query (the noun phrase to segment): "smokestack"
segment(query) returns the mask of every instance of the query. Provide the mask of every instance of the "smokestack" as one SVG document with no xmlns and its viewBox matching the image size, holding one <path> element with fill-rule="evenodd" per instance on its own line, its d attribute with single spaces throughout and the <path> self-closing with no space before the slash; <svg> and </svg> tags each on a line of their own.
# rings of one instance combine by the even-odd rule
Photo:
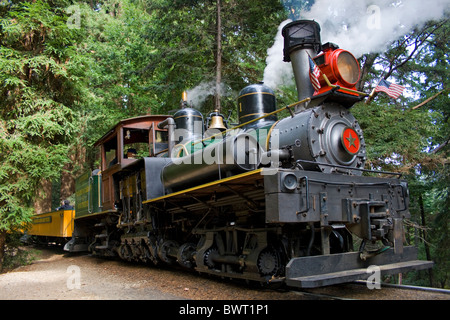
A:
<svg viewBox="0 0 450 320">
<path fill-rule="evenodd" d="M 314 89 L 309 78 L 309 56 L 314 57 L 321 51 L 320 26 L 318 23 L 312 20 L 300 20 L 289 23 L 282 29 L 282 34 L 284 38 L 284 61 L 288 62 L 291 61 L 298 93 L 298 97 L 299 101 L 309 97 L 312 97 L 314 93 Z M 306 107 L 299 104 L 296 108 L 296 113 L 302 110 Z"/>
</svg>

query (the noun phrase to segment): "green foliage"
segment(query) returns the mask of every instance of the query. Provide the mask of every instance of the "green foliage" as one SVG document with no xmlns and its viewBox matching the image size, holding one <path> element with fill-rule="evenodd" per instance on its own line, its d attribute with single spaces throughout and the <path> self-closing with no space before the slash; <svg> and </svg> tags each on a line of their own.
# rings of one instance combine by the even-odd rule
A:
<svg viewBox="0 0 450 320">
<path fill-rule="evenodd" d="M 216 24 L 216 3 L 209 1 L 132 1 L 124 0 L 119 2 L 105 2 L 94 5 L 95 10 L 87 4 L 80 5 L 82 14 L 82 29 L 86 37 L 82 46 L 90 58 L 88 73 L 90 98 L 84 109 L 87 113 L 85 138 L 89 146 L 120 119 L 146 114 L 166 114 L 179 108 L 182 91 L 190 89 L 200 84 L 213 82 L 215 76 Z M 223 11 L 223 79 L 225 90 L 222 101 L 223 113 L 227 114 L 229 110 L 235 110 L 237 93 L 246 85 L 261 80 L 265 64 L 266 51 L 271 45 L 279 23 L 285 19 L 284 9 L 277 0 L 244 3 L 231 0 L 222 1 Z M 213 110 L 213 92 L 204 103 L 193 106 L 206 113 Z M 262 11 L 265 19 L 260 19 Z"/>
<path fill-rule="evenodd" d="M 178 108 L 182 91 L 215 81 L 216 63 L 216 1 L 154 0 L 73 1 L 69 0 L 33 1 L 10 0 L 0 5 L 0 231 L 20 228 L 28 220 L 33 210 L 30 206 L 41 181 L 57 179 L 75 146 L 83 146 L 90 157 L 87 166 L 95 161 L 92 144 L 120 119 L 147 114 L 166 114 Z M 447 17 L 439 21 L 432 21 L 395 41 L 386 52 L 369 54 L 361 57 L 363 77 L 357 87 L 369 93 L 385 69 L 390 79 L 407 87 L 407 94 L 394 101 L 381 92 L 370 104 L 360 103 L 351 109 L 363 128 L 368 155 L 367 163 L 370 168 L 402 172 L 410 183 L 412 220 L 421 225 L 418 195 L 423 195 L 431 257 L 436 262 L 435 285 L 448 286 L 449 226 L 449 143 L 450 139 L 449 68 L 449 21 Z M 262 80 L 267 50 L 272 44 L 278 25 L 287 18 L 298 19 L 302 10 L 310 8 L 316 1 L 268 0 L 245 1 L 222 0 L 223 83 L 222 113 L 227 114 L 230 109 L 236 114 L 236 98 L 242 87 Z M 282 107 L 297 100 L 295 87 L 277 88 L 278 107 Z M 69 28 L 67 7 L 75 4 L 80 11 L 80 28 Z M 212 92 L 205 101 L 194 106 L 204 113 L 212 111 L 215 105 Z M 412 230 L 407 237 L 425 248 Z M 432 101 L 418 108 L 414 107 L 432 96 Z M 424 281 L 424 275 L 418 275 L 414 281 Z"/>
<path fill-rule="evenodd" d="M 387 103 L 385 99 L 380 99 L 370 104 L 360 103 L 353 108 L 352 112 L 359 121 L 364 134 L 368 156 L 368 165 L 373 169 L 382 168 L 385 170 L 398 171 L 414 174 L 417 165 L 422 163 L 431 161 L 431 157 L 427 152 L 431 146 L 428 137 L 436 135 L 437 127 L 433 123 L 433 113 L 420 110 L 412 110 L 401 105 L 397 104 Z"/>
<path fill-rule="evenodd" d="M 0 21 L 1 32 L 0 65 L 0 161 L 2 165 L 0 169 L 0 230 L 8 230 L 20 227 L 29 220 L 29 216 L 33 210 L 29 206 L 42 179 L 51 179 L 57 177 L 63 165 L 68 161 L 67 152 L 71 139 L 77 130 L 76 111 L 81 100 L 80 96 L 82 60 L 77 56 L 77 48 L 73 45 L 79 38 L 79 32 L 68 28 L 64 11 L 67 1 L 54 1 L 50 3 L 46 1 L 24 2 L 12 2 L 8 11 L 2 13 Z"/>
<path fill-rule="evenodd" d="M 120 1 L 90 1 L 38 0 L 33 2 L 12 1 L 1 7 L 0 90 L 1 97 L 0 122 L 0 228 L 7 230 L 26 222 L 33 209 L 29 206 L 41 181 L 58 178 L 64 164 L 69 161 L 68 153 L 74 145 L 85 145 L 90 153 L 91 144 L 120 119 L 151 113 L 165 113 L 178 107 L 181 91 L 213 79 L 215 64 L 215 3 L 208 1 Z M 285 17 L 284 9 L 278 1 L 259 1 L 255 3 L 239 3 L 233 0 L 225 0 L 223 6 L 224 80 L 227 84 L 224 104 L 227 109 L 234 109 L 237 92 L 245 85 L 261 79 L 266 52 L 273 39 L 277 26 Z M 69 28 L 67 7 L 76 4 L 80 16 L 81 28 Z M 213 109 L 211 105 L 196 107 L 209 111 Z M 264 19 L 260 19 L 260 12 L 264 12 Z"/>
<path fill-rule="evenodd" d="M 449 271 L 448 258 L 450 254 L 449 240 L 450 228 L 449 224 L 450 220 L 449 166 L 450 152 L 448 145 L 450 138 L 449 74 L 449 62 L 448 58 L 449 46 L 448 36 L 450 28 L 450 20 L 446 17 L 439 21 L 431 21 L 421 28 L 412 31 L 397 41 L 384 53 L 367 55 L 360 60 L 368 63 L 362 67 L 366 74 L 364 87 L 369 88 L 381 77 L 380 70 L 385 70 L 394 81 L 406 86 L 407 90 L 401 98 L 395 101 L 380 93 L 371 104 L 360 103 L 351 110 L 358 119 L 363 129 L 368 152 L 368 165 L 372 168 L 403 172 L 409 183 L 411 196 L 410 209 L 413 223 L 423 226 L 422 215 L 425 219 L 425 235 L 421 229 L 410 228 L 407 236 L 413 244 L 418 244 L 423 259 L 427 259 L 425 252 L 428 246 L 431 258 L 435 263 L 432 274 L 432 286 L 449 287 Z M 408 280 L 418 284 L 430 285 L 427 271 L 410 275 Z M 422 208 L 419 202 L 421 196 L 424 204 Z M 423 105 L 427 99 L 433 99 Z"/>
<path fill-rule="evenodd" d="M 148 71 L 158 76 L 149 89 L 154 91 L 163 109 L 167 111 L 178 108 L 182 91 L 196 86 L 202 83 L 208 83 L 214 80 L 216 63 L 216 1 L 197 1 L 193 2 L 160 0 L 149 3 L 147 10 L 152 16 L 154 23 L 149 25 L 146 31 L 148 37 L 152 39 L 155 49 L 149 57 Z M 222 102 L 224 115 L 230 109 L 235 109 L 238 92 L 246 85 L 262 80 L 267 49 L 271 46 L 279 24 L 285 19 L 286 13 L 278 0 L 245 2 L 233 0 L 222 0 L 222 27 L 223 61 L 222 78 L 225 85 Z M 204 112 L 213 111 L 213 99 L 207 99 L 204 104 L 194 106 Z"/>
<path fill-rule="evenodd" d="M 22 243 L 20 239 L 23 235 L 19 233 L 12 233 L 8 235 L 6 240 L 7 244 L 5 250 L 3 265 L 3 270 L 0 269 L 3 272 L 16 268 L 20 266 L 27 265 L 31 264 L 36 258 L 39 252 L 38 250 L 34 250 L 29 248 L 22 247 Z"/>
</svg>

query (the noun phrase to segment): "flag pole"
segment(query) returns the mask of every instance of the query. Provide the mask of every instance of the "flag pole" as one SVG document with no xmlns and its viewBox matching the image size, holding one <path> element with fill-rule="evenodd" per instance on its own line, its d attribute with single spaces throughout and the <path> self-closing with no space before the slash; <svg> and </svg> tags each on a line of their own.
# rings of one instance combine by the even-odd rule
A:
<svg viewBox="0 0 450 320">
<path fill-rule="evenodd" d="M 380 84 L 381 80 L 382 80 L 385 73 L 384 69 L 383 72 L 377 83 L 374 87 L 372 91 L 369 95 L 368 98 L 365 103 L 366 105 L 372 102 L 374 94 L 375 94 L 376 87 Z"/>
</svg>

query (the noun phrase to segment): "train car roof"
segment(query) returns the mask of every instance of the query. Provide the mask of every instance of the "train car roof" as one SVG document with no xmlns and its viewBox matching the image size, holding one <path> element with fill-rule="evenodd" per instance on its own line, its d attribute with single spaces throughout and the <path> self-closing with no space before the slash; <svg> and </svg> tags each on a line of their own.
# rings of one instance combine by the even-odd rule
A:
<svg viewBox="0 0 450 320">
<path fill-rule="evenodd" d="M 106 141 L 117 132 L 117 129 L 122 127 L 142 129 L 149 129 L 151 125 L 155 122 L 159 123 L 169 117 L 171 115 L 143 115 L 145 116 L 140 116 L 132 118 L 125 119 L 120 121 L 98 140 L 94 144 L 95 148 Z"/>
</svg>

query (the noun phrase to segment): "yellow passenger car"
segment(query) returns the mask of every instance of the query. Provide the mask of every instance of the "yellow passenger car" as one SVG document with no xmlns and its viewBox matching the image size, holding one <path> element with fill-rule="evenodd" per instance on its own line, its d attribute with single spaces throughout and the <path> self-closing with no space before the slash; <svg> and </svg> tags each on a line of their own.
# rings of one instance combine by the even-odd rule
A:
<svg viewBox="0 0 450 320">
<path fill-rule="evenodd" d="M 54 242 L 64 242 L 65 238 L 71 238 L 72 236 L 74 225 L 75 210 L 61 210 L 52 212 L 39 214 L 32 217 L 32 227 L 27 233 L 31 236 L 45 237 L 48 239 L 54 238 Z"/>
</svg>

